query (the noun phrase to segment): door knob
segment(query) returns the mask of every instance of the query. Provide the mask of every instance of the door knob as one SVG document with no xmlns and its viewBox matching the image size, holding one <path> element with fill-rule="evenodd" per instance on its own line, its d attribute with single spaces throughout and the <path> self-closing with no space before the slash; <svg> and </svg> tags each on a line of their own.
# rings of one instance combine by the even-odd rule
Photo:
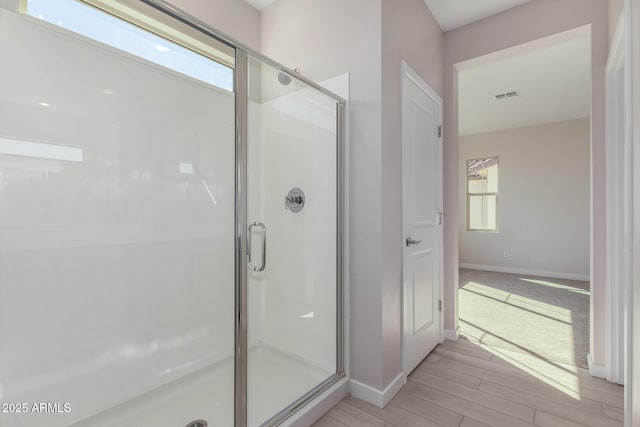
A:
<svg viewBox="0 0 640 427">
<path fill-rule="evenodd" d="M 412 238 L 408 237 L 407 237 L 406 241 L 406 245 L 407 247 L 416 245 L 420 243 L 422 242 L 419 240 L 413 240 Z"/>
</svg>

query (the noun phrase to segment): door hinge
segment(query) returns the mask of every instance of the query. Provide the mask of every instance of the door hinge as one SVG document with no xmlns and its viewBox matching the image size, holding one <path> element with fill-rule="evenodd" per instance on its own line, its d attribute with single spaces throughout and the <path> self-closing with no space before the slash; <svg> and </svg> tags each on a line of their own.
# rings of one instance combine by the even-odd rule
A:
<svg viewBox="0 0 640 427">
<path fill-rule="evenodd" d="M 442 300 L 439 300 L 438 303 L 438 311 L 441 312 L 442 312 Z"/>
<path fill-rule="evenodd" d="M 438 128 L 438 138 L 441 138 L 442 136 L 442 125 L 439 125 Z"/>
</svg>

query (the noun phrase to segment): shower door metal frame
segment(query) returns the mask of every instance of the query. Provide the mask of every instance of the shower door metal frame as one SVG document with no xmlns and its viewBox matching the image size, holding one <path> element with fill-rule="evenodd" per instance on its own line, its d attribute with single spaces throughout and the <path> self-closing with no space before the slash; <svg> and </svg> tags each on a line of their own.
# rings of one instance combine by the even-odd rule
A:
<svg viewBox="0 0 640 427">
<path fill-rule="evenodd" d="M 248 309 L 247 269 L 248 253 L 248 200 L 247 185 L 248 173 L 247 169 L 248 137 L 248 57 L 246 52 L 236 48 L 236 60 L 234 74 L 236 117 L 236 201 L 235 210 L 236 214 L 235 259 L 235 292 L 236 296 L 235 349 L 235 427 L 247 427 L 248 419 L 248 404 L 247 400 L 248 388 Z"/>
<path fill-rule="evenodd" d="M 248 370 L 247 361 L 248 348 L 247 311 L 247 296 L 248 220 L 247 154 L 248 110 L 248 61 L 250 57 L 282 71 L 314 88 L 335 100 L 336 104 L 336 291 L 336 373 L 300 397 L 261 425 L 265 427 L 278 425 L 294 414 L 345 376 L 344 361 L 344 317 L 343 254 L 344 224 L 343 217 L 344 195 L 343 187 L 344 177 L 344 127 L 345 101 L 336 95 L 313 82 L 303 79 L 294 71 L 248 49 L 236 47 L 236 64 L 234 77 L 236 98 L 236 187 L 236 307 L 236 423 L 235 427 L 247 427 L 247 412 L 248 408 L 247 395 Z"/>
<path fill-rule="evenodd" d="M 336 238 L 336 302 L 336 373 L 321 383 L 266 421 L 262 426 L 272 426 L 280 424 L 333 385 L 345 376 L 344 363 L 344 315 L 343 256 L 344 224 L 343 217 L 344 195 L 343 189 L 344 177 L 344 128 L 345 100 L 330 91 L 277 62 L 259 53 L 163 0 L 137 0 L 235 49 L 234 85 L 236 116 L 236 178 L 235 225 L 236 229 L 235 242 L 235 329 L 235 427 L 247 427 L 247 391 L 248 387 L 247 354 L 248 349 L 247 310 L 247 211 L 248 207 L 247 194 L 247 145 L 248 123 L 248 58 L 252 57 L 283 72 L 336 101 L 336 165 L 337 169 L 336 190 L 337 221 Z"/>
<path fill-rule="evenodd" d="M 336 169 L 337 173 L 336 186 L 336 373 L 303 395 L 262 424 L 261 427 L 277 426 L 339 381 L 345 376 L 344 361 L 344 305 L 343 268 L 343 254 L 344 224 L 343 217 L 344 195 L 343 187 L 344 177 L 344 167 L 343 163 L 344 153 L 344 127 L 345 101 L 330 92 L 323 90 L 323 92 L 330 95 L 336 102 Z M 240 289 L 238 293 L 246 299 L 247 292 L 246 259 L 246 249 L 244 255 L 244 283 L 240 283 Z M 245 347 L 243 352 L 246 360 L 247 348 L 247 331 L 246 329 L 236 336 L 242 336 Z M 293 72 L 270 60 L 268 62 L 259 59 L 263 62 L 280 67 L 280 70 L 289 73 Z M 245 187 L 244 215 L 247 216 L 247 203 L 246 198 L 247 192 Z M 244 370 L 244 381 L 248 379 L 245 363 Z M 243 404 L 246 411 L 247 403 L 245 394 Z M 248 224 L 246 222 L 242 232 L 246 233 Z M 316 83 L 310 83 L 313 88 L 320 88 Z M 246 427 L 246 424 L 236 424 L 236 427 Z M 248 98 L 242 101 L 247 106 Z M 246 125 L 242 131 L 247 132 Z M 246 143 L 246 132 L 243 138 Z M 244 182 L 248 182 L 245 175 Z M 237 194 L 241 194 L 240 187 Z M 242 241 L 247 241 L 245 236 Z M 291 76 L 297 77 L 296 73 Z M 238 128 L 239 133 L 243 132 Z M 242 415 L 246 417 L 246 412 Z"/>
</svg>

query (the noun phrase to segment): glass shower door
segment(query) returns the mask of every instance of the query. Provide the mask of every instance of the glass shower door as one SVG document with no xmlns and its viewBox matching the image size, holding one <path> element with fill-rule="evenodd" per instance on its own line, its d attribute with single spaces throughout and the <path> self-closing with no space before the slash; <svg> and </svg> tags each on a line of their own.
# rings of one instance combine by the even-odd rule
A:
<svg viewBox="0 0 640 427">
<path fill-rule="evenodd" d="M 248 356 L 247 371 L 248 393 L 248 425 L 252 427 L 275 421 L 286 414 L 292 403 L 298 401 L 331 378 L 340 370 L 338 356 L 339 269 L 338 178 L 339 149 L 338 138 L 338 104 L 336 100 L 309 86 L 295 77 L 256 59 L 249 58 L 247 170 L 248 226 L 247 300 Z"/>
</svg>

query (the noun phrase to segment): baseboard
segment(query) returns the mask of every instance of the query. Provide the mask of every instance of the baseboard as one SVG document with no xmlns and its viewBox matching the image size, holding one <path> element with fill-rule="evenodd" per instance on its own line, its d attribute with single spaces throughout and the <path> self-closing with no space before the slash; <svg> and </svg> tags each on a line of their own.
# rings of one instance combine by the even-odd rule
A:
<svg viewBox="0 0 640 427">
<path fill-rule="evenodd" d="M 307 427 L 311 425 L 332 409 L 338 403 L 349 394 L 349 379 L 345 377 L 332 386 L 314 400 L 298 411 L 295 415 L 284 421 L 281 425 L 288 427 Z"/>
<path fill-rule="evenodd" d="M 352 396 L 361 399 L 378 407 L 384 408 L 407 382 L 407 377 L 404 373 L 400 373 L 382 392 L 369 386 L 352 379 L 350 383 L 350 392 Z"/>
<path fill-rule="evenodd" d="M 605 365 L 603 365 L 595 364 L 590 353 L 587 354 L 587 359 L 589 372 L 591 376 L 599 378 L 606 379 L 606 372 L 607 370 Z"/>
<path fill-rule="evenodd" d="M 457 341 L 460 335 L 460 328 L 459 326 L 454 330 L 444 329 L 444 338 L 448 340 L 455 341 Z"/>
<path fill-rule="evenodd" d="M 488 271 L 516 274 L 531 276 L 536 276 L 561 279 L 585 281 L 590 281 L 589 275 L 585 275 L 569 273 L 554 272 L 539 270 L 534 270 L 504 267 L 460 263 L 459 266 L 461 268 Z"/>
</svg>

